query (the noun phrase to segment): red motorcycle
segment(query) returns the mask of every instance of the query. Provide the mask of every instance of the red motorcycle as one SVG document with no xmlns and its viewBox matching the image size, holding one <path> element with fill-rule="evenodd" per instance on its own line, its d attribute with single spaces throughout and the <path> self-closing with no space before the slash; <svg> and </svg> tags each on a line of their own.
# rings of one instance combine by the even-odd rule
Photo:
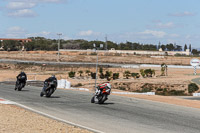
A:
<svg viewBox="0 0 200 133">
<path fill-rule="evenodd" d="M 95 103 L 102 104 L 108 99 L 108 95 L 110 95 L 111 89 L 111 84 L 109 83 L 102 83 L 104 84 L 99 84 L 96 89 L 96 91 L 94 95 L 91 100 L 91 103 Z"/>
</svg>

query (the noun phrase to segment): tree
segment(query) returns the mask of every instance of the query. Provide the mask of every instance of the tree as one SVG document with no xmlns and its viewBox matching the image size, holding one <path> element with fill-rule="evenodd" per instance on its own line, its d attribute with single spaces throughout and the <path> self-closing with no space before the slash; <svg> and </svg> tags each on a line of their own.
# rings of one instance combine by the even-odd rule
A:
<svg viewBox="0 0 200 133">
<path fill-rule="evenodd" d="M 159 40 L 158 49 L 158 51 L 161 47 L 161 44 Z"/>
<path fill-rule="evenodd" d="M 167 44 L 166 47 L 168 51 L 173 51 L 174 50 L 174 46 L 171 42 L 170 44 Z"/>
<path fill-rule="evenodd" d="M 166 46 L 162 44 L 161 47 L 164 52 L 166 48 Z"/>
<path fill-rule="evenodd" d="M 22 46 L 22 44 L 18 41 L 10 40 L 6 40 L 3 42 L 4 46 L 4 50 L 9 51 L 14 51 L 21 50 Z"/>
<path fill-rule="evenodd" d="M 196 49 L 192 49 L 192 54 L 195 55 L 199 55 L 199 51 Z"/>
<path fill-rule="evenodd" d="M 177 44 L 174 50 L 177 51 L 182 51 L 182 46 L 178 45 Z"/>
<path fill-rule="evenodd" d="M 187 48 L 187 45 L 185 43 L 184 50 L 185 52 Z"/>
<path fill-rule="evenodd" d="M 191 43 L 189 46 L 189 50 L 191 53 Z"/>
</svg>

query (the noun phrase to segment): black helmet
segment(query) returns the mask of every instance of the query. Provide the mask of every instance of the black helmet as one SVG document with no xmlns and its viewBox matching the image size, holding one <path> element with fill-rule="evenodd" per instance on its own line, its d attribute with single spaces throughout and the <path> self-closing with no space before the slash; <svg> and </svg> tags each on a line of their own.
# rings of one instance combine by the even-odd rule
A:
<svg viewBox="0 0 200 133">
<path fill-rule="evenodd" d="M 21 70 L 21 74 L 24 74 L 26 72 L 22 71 Z"/>
</svg>

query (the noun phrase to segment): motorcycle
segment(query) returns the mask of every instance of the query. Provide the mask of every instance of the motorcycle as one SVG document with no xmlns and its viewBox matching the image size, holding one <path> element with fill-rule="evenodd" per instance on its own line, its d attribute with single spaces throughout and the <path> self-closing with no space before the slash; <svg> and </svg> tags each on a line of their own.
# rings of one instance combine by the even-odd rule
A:
<svg viewBox="0 0 200 133">
<path fill-rule="evenodd" d="M 21 91 L 24 86 L 25 86 L 26 82 L 26 78 L 23 74 L 23 76 L 19 76 L 17 79 L 15 87 L 15 90 Z"/>
<path fill-rule="evenodd" d="M 42 92 L 41 91 L 40 95 L 42 98 L 45 94 L 46 97 L 50 97 L 55 91 L 57 87 L 57 81 L 52 81 L 50 82 L 44 82 L 44 86 Z"/>
<path fill-rule="evenodd" d="M 111 84 L 109 83 L 105 83 L 103 84 L 99 84 L 96 89 L 95 93 L 91 100 L 91 103 L 103 104 L 108 98 L 108 95 L 110 95 L 111 89 Z"/>
</svg>

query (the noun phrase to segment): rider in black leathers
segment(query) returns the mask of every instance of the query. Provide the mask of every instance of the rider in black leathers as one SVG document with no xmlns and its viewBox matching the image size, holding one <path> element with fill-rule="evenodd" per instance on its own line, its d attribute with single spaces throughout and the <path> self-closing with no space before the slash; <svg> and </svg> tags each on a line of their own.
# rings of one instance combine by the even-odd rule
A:
<svg viewBox="0 0 200 133">
<path fill-rule="evenodd" d="M 51 87 L 51 83 L 50 85 L 49 83 L 53 82 L 56 90 L 57 86 L 57 77 L 56 79 L 55 75 L 53 75 L 44 81 L 44 85 L 49 85 L 47 87 L 43 87 L 42 93 L 43 92 L 45 94 L 46 94 L 46 90 L 50 88 Z"/>
<path fill-rule="evenodd" d="M 18 74 L 17 78 L 16 76 L 17 80 L 16 82 L 15 91 L 17 88 L 16 87 L 19 81 L 21 84 L 21 82 L 24 83 L 22 88 L 26 85 L 27 77 L 26 73 L 22 71 L 20 74 Z M 23 77 L 25 78 L 22 78 Z"/>
</svg>

